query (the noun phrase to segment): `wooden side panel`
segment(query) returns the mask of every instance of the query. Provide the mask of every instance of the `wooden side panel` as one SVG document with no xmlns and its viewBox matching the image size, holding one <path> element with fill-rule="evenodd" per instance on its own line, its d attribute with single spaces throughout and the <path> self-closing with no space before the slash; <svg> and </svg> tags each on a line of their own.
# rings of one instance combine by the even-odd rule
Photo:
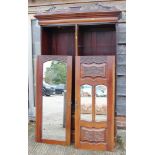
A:
<svg viewBox="0 0 155 155">
<path fill-rule="evenodd" d="M 49 43 L 49 33 L 48 28 L 41 27 L 41 54 L 44 55 L 50 55 L 50 51 L 51 51 Z"/>
</svg>

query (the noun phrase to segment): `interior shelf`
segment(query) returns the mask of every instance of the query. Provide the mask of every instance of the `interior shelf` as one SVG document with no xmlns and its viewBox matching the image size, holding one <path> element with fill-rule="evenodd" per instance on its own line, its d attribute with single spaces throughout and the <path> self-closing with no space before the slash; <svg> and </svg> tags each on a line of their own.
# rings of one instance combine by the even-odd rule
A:
<svg viewBox="0 0 155 155">
<path fill-rule="evenodd" d="M 75 27 L 73 26 L 58 26 L 56 27 L 43 27 L 42 30 L 42 55 L 69 55 L 73 56 L 75 48 Z"/>
<path fill-rule="evenodd" d="M 116 36 L 115 25 L 113 24 L 104 24 L 100 25 L 82 25 L 64 26 L 46 27 L 42 27 L 42 55 L 69 55 L 74 56 L 79 55 L 77 56 L 92 55 L 115 55 L 116 53 Z"/>
<path fill-rule="evenodd" d="M 110 24 L 108 25 L 85 25 L 79 26 L 78 37 L 78 55 L 82 56 L 91 55 L 111 55 L 115 54 L 116 50 L 116 40 L 115 25 Z"/>
</svg>

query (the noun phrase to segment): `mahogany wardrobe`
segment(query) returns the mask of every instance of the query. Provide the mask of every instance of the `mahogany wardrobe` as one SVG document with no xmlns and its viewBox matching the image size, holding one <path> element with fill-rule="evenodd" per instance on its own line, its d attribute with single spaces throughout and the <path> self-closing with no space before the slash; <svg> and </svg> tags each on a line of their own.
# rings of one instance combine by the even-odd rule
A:
<svg viewBox="0 0 155 155">
<path fill-rule="evenodd" d="M 69 145 L 74 142 L 76 148 L 82 149 L 101 150 L 107 150 L 112 151 L 115 146 L 115 123 L 114 119 L 115 115 L 115 88 L 116 40 L 116 25 L 120 15 L 120 11 L 115 8 L 100 6 L 93 9 L 83 9 L 82 7 L 78 7 L 59 10 L 52 8 L 46 11 L 39 13 L 35 16 L 38 20 L 41 27 L 41 54 L 37 59 L 37 73 L 36 77 L 37 81 L 36 86 L 36 141 L 44 143 L 53 144 Z"/>
</svg>

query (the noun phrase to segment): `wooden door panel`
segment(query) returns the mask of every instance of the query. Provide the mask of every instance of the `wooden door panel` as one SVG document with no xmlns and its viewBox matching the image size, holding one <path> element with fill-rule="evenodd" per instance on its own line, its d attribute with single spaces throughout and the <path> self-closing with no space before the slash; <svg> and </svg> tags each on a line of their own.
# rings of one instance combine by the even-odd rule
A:
<svg viewBox="0 0 155 155">
<path fill-rule="evenodd" d="M 97 150 L 112 150 L 114 147 L 114 110 L 115 78 L 115 56 L 77 56 L 76 59 L 76 89 L 75 124 L 75 145 L 77 148 Z"/>
<path fill-rule="evenodd" d="M 36 79 L 37 77 L 36 92 L 36 141 L 51 144 L 55 144 L 68 145 L 70 144 L 71 136 L 71 99 L 72 77 L 72 58 L 71 56 L 67 56 L 41 55 L 42 56 L 38 56 L 37 63 L 37 74 Z M 66 82 L 64 83 L 64 87 L 60 89 L 60 87 L 55 87 L 55 90 L 50 87 L 56 85 L 56 83 L 51 83 L 51 85 L 48 84 L 46 87 L 46 91 L 51 93 L 52 94 L 45 95 L 45 83 L 44 85 L 45 79 L 45 68 L 47 72 L 50 68 L 53 72 L 54 65 L 55 66 L 55 68 L 57 63 L 57 67 L 56 70 L 60 70 L 57 73 L 57 77 L 61 75 L 61 79 L 57 79 L 57 78 L 53 76 L 56 75 L 54 71 L 53 73 L 52 71 L 50 75 L 51 78 L 53 74 L 52 82 L 54 82 L 54 80 L 58 80 L 62 82 L 62 80 Z M 64 71 L 62 64 L 65 65 L 65 77 L 60 72 L 61 71 Z M 60 135 L 63 131 L 62 138 Z M 51 116 L 57 116 L 57 118 L 53 117 Z M 60 90 L 64 92 L 60 93 Z M 47 115 L 44 115 L 46 111 Z M 47 134 L 45 134 L 45 129 L 46 131 Z M 47 116 L 45 117 L 43 119 L 43 116 Z M 62 79 L 63 76 L 64 79 Z M 57 115 L 52 115 L 55 114 Z M 51 129 L 54 128 L 53 130 Z M 58 81 L 57 82 L 58 85 Z"/>
</svg>

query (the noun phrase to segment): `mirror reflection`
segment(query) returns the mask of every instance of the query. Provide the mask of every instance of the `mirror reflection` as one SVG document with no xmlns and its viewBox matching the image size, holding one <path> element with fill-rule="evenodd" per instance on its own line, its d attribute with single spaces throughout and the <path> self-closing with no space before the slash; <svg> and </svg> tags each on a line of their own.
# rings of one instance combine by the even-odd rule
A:
<svg viewBox="0 0 155 155">
<path fill-rule="evenodd" d="M 81 120 L 89 121 L 92 121 L 92 86 L 88 85 L 83 85 L 80 87 L 81 91 L 80 89 L 81 101 L 81 116 L 80 114 Z"/>
<path fill-rule="evenodd" d="M 96 89 L 95 102 L 96 102 L 95 105 L 95 115 L 96 113 L 95 117 L 95 120 L 96 122 L 105 121 L 107 120 L 107 86 L 103 85 L 97 85 L 95 91 Z"/>
<path fill-rule="evenodd" d="M 65 110 L 66 102 L 65 104 L 66 98 L 66 63 L 64 63 L 60 61 L 48 61 L 43 64 L 43 75 L 42 94 L 42 139 L 61 140 L 65 141 L 66 137 L 65 118 L 66 113 Z"/>
</svg>

